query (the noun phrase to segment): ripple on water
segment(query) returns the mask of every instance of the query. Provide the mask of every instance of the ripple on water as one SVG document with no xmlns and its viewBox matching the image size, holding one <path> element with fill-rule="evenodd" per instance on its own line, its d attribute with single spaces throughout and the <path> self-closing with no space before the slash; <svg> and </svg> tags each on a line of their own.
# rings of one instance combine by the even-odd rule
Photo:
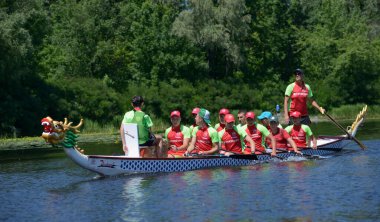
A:
<svg viewBox="0 0 380 222">
<path fill-rule="evenodd" d="M 151 221 L 172 221 L 176 220 L 187 221 L 237 221 L 241 220 L 262 221 L 355 221 L 359 220 L 376 221 L 380 218 L 380 190 L 378 175 L 380 175 L 379 154 L 380 140 L 364 142 L 370 149 L 361 152 L 355 145 L 350 146 L 350 151 L 326 159 L 306 160 L 302 157 L 296 157 L 291 161 L 274 161 L 253 166 L 209 169 L 177 173 L 157 174 L 141 174 L 104 178 L 97 177 L 92 173 L 80 168 L 67 159 L 37 160 L 0 164 L 0 181 L 1 221 L 93 221 Z"/>
</svg>

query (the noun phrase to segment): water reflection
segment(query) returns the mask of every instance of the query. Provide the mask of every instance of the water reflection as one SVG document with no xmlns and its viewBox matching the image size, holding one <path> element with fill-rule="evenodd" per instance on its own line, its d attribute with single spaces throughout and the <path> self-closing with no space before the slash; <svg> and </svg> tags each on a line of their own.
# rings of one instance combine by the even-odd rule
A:
<svg viewBox="0 0 380 222">
<path fill-rule="evenodd" d="M 146 211 L 142 210 L 148 206 L 144 206 L 144 196 L 142 188 L 142 181 L 145 179 L 141 176 L 134 176 L 127 179 L 123 187 L 123 190 L 122 195 L 125 200 L 126 205 L 125 206 L 122 213 L 121 218 L 126 221 L 139 221 L 141 217 L 142 218 L 146 218 L 145 212 Z"/>
</svg>

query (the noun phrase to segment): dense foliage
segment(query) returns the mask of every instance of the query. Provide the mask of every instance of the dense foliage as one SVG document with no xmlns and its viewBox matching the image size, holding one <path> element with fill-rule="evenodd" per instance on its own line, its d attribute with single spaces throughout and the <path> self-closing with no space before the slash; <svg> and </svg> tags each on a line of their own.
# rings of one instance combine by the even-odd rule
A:
<svg viewBox="0 0 380 222">
<path fill-rule="evenodd" d="M 312 1 L 290 0 L 286 1 L 276 0 L 125 0 L 5 0 L 0 2 L 0 134 L 37 135 L 40 131 L 39 120 L 48 114 L 57 120 L 67 116 L 75 121 L 82 117 L 103 124 L 110 123 L 119 124 L 123 115 L 130 107 L 130 98 L 138 93 L 146 98 L 145 110 L 157 118 L 166 119 L 171 110 L 178 109 L 184 113 L 184 119 L 189 121 L 189 111 L 196 106 L 205 107 L 215 113 L 221 106 L 236 110 L 243 108 L 259 110 L 266 109 L 273 110 L 275 105 L 283 103 L 283 96 L 286 85 L 295 80 L 292 73 L 295 68 L 302 68 L 319 104 L 328 109 L 348 104 L 364 103 L 372 105 L 380 105 L 380 3 L 376 0 L 320 0 Z"/>
</svg>

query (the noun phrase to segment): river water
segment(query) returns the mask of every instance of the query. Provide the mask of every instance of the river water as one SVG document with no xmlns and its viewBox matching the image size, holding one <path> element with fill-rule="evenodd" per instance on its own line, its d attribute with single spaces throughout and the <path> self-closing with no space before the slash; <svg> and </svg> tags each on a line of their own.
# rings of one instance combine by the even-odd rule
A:
<svg viewBox="0 0 380 222">
<path fill-rule="evenodd" d="M 358 138 L 369 148 L 363 152 L 353 143 L 338 155 L 323 159 L 286 162 L 276 161 L 248 167 L 220 168 L 208 169 L 177 173 L 153 174 L 141 174 L 104 178 L 100 178 L 93 173 L 80 168 L 63 155 L 57 158 L 0 163 L 0 221 L 380 221 L 380 148 L 379 122 L 368 122 L 358 131 Z M 316 126 L 316 131 L 320 130 L 329 134 L 341 132 L 332 126 Z M 101 143 L 103 152 L 116 148 L 107 148 Z"/>
</svg>

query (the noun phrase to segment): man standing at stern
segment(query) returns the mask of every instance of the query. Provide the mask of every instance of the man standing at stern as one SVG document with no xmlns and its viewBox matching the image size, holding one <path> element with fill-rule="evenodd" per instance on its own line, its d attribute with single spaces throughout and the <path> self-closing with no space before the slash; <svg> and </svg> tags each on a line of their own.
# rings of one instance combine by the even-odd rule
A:
<svg viewBox="0 0 380 222">
<path fill-rule="evenodd" d="M 307 105 L 307 100 L 324 115 L 325 110 L 321 107 L 318 104 L 314 99 L 312 91 L 309 85 L 304 82 L 304 72 L 300 69 L 296 69 L 294 73 L 295 75 L 295 82 L 287 86 L 285 93 L 284 102 L 284 115 L 285 123 L 289 125 L 293 124 L 289 118 L 289 113 L 296 111 L 300 112 L 301 116 L 301 123 L 303 124 L 310 125 L 311 123 L 308 112 Z M 289 102 L 290 99 L 290 104 Z"/>
</svg>

